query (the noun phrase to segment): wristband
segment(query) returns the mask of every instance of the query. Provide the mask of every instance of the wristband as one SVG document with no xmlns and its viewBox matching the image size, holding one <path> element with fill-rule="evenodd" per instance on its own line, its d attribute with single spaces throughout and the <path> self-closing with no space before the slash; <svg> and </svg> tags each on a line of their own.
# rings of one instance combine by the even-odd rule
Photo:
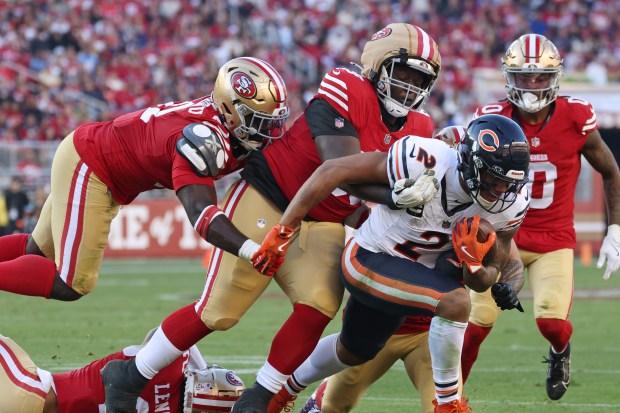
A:
<svg viewBox="0 0 620 413">
<path fill-rule="evenodd" d="M 261 245 L 257 243 L 250 239 L 247 239 L 243 244 L 239 250 L 237 255 L 241 258 L 245 259 L 249 261 L 250 261 L 253 255 L 259 250 L 260 246 Z"/>
</svg>

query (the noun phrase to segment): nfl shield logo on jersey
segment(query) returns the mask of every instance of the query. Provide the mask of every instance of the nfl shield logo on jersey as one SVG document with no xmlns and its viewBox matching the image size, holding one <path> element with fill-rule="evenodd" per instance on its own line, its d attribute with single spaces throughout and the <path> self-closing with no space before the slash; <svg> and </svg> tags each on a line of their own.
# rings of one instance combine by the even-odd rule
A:
<svg viewBox="0 0 620 413">
<path fill-rule="evenodd" d="M 390 134 L 386 134 L 384 137 L 383 143 L 386 145 L 388 145 L 390 143 L 392 138 Z"/>
<path fill-rule="evenodd" d="M 337 128 L 341 128 L 344 127 L 344 119 L 340 117 L 336 118 L 335 119 L 335 125 Z"/>
<path fill-rule="evenodd" d="M 536 147 L 540 146 L 540 138 L 536 137 L 533 137 L 531 140 L 531 145 L 532 147 Z"/>
</svg>

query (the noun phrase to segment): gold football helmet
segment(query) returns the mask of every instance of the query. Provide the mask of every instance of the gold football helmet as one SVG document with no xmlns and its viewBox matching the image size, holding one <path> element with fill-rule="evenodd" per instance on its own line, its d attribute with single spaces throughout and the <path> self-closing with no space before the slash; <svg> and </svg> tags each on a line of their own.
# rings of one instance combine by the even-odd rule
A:
<svg viewBox="0 0 620 413">
<path fill-rule="evenodd" d="M 185 371 L 186 383 L 184 397 L 184 404 L 183 413 L 213 413 L 229 411 L 242 393 L 246 388 L 243 382 L 234 371 L 229 370 L 217 365 L 209 365 L 206 369 L 200 370 L 189 368 Z"/>
<path fill-rule="evenodd" d="M 526 112 L 538 112 L 550 104 L 557 98 L 560 78 L 563 74 L 562 60 L 556 46 L 544 36 L 536 34 L 527 34 L 520 37 L 510 45 L 502 60 L 502 69 L 506 82 L 507 99 Z"/>
<path fill-rule="evenodd" d="M 290 113 L 287 103 L 287 91 L 283 80 L 279 73 L 268 63 L 260 59 L 252 57 L 241 57 L 230 60 L 219 69 L 211 99 L 217 106 L 231 135 L 235 136 L 247 150 L 263 149 L 273 139 L 281 138 L 284 133 L 284 123 Z"/>
<path fill-rule="evenodd" d="M 434 133 L 433 138 L 436 139 L 440 139 L 451 147 L 455 149 L 464 137 L 466 133 L 466 127 L 454 125 L 446 127 Z"/>
<path fill-rule="evenodd" d="M 392 23 L 373 35 L 364 47 L 361 59 L 363 75 L 374 83 L 379 97 L 388 113 L 396 117 L 404 117 L 411 111 L 420 107 L 426 100 L 440 71 L 441 59 L 437 44 L 426 32 L 419 27 L 404 23 Z M 395 78 L 395 68 L 400 65 L 418 71 L 423 77 L 423 81 L 416 85 Z"/>
</svg>

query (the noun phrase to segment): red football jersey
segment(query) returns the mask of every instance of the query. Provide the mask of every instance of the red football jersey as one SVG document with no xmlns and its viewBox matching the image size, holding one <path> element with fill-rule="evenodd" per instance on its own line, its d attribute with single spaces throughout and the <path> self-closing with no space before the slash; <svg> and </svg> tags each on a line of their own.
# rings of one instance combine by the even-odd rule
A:
<svg viewBox="0 0 620 413">
<path fill-rule="evenodd" d="M 366 152 L 379 151 L 386 152 L 394 141 L 408 135 L 416 135 L 426 137 L 432 137 L 433 124 L 429 116 L 423 112 L 409 112 L 407 121 L 401 130 L 391 133 L 382 121 L 379 101 L 370 81 L 355 72 L 342 68 L 330 70 L 324 78 L 314 99 L 324 99 L 341 114 L 343 118 L 351 122 L 359 134 L 361 151 Z M 290 201 L 309 177 L 322 163 L 305 117 L 301 114 L 287 132 L 285 137 L 276 141 L 263 151 L 272 172 L 280 188 Z M 338 189 L 327 198 L 311 210 L 308 214 L 316 220 L 331 222 L 341 222 L 359 206 L 359 200 Z"/>
<path fill-rule="evenodd" d="M 229 135 L 209 97 L 204 97 L 191 101 L 166 103 L 123 115 L 109 122 L 100 122 L 81 125 L 75 130 L 74 139 L 76 150 L 82 159 L 109 188 L 115 200 L 121 204 L 128 204 L 142 192 L 157 188 L 165 188 L 177 190 L 186 185 L 198 184 L 215 185 L 212 181 L 240 168 L 239 162 L 232 156 L 230 146 L 226 146 L 226 164 L 216 177 L 199 177 L 193 170 L 189 162 L 178 153 L 175 146 L 185 126 L 192 123 L 204 123 L 220 136 L 225 143 L 229 143 Z"/>
<path fill-rule="evenodd" d="M 565 248 L 575 248 L 576 238 L 574 227 L 574 205 L 575 189 L 581 166 L 581 152 L 586 139 L 590 132 L 597 129 L 596 116 L 591 104 L 579 98 L 559 97 L 555 102 L 555 109 L 546 124 L 529 125 L 522 122 L 521 125 L 530 145 L 530 168 L 528 188 L 531 197 L 530 208 L 515 237 L 518 247 L 534 252 L 543 253 Z M 497 113 L 513 119 L 514 106 L 510 102 L 504 101 L 477 108 L 476 115 Z"/>
<path fill-rule="evenodd" d="M 68 372 L 53 375 L 60 413 L 99 413 L 103 408 L 105 400 L 105 395 L 99 371 L 111 360 L 119 359 L 126 360 L 134 357 L 138 350 L 139 346 L 133 346 L 94 362 L 82 368 Z M 184 389 L 181 388 L 184 376 L 184 369 L 189 357 L 189 352 L 184 352 L 182 356 L 160 371 L 148 384 L 141 394 L 136 407 L 136 413 L 181 413 L 180 407 L 180 398 Z"/>
</svg>

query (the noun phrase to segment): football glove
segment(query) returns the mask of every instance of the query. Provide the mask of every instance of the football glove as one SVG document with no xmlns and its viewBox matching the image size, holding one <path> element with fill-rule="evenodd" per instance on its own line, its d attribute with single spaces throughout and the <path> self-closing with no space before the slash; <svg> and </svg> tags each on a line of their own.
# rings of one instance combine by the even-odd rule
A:
<svg viewBox="0 0 620 413">
<path fill-rule="evenodd" d="M 495 301 L 496 305 L 502 310 L 510 310 L 516 308 L 521 312 L 525 312 L 524 311 L 518 298 L 517 294 L 512 285 L 505 283 L 498 283 L 493 284 L 491 288 L 491 292 L 492 296 Z"/>
<path fill-rule="evenodd" d="M 613 272 L 617 271 L 620 266 L 620 226 L 616 224 L 613 224 L 608 226 L 607 234 L 603 241 L 599 254 L 599 258 L 597 264 L 597 268 L 601 269 L 606 260 L 607 264 L 603 277 L 604 280 L 608 280 Z"/>
<path fill-rule="evenodd" d="M 255 269 L 265 275 L 271 276 L 276 273 L 279 268 L 282 264 L 288 247 L 296 234 L 296 229 L 280 224 L 276 224 L 269 232 L 264 239 L 258 251 L 251 257 L 251 261 Z"/>
<path fill-rule="evenodd" d="M 405 179 L 401 179 L 395 182 L 392 192 L 392 200 L 395 206 L 401 209 L 412 208 L 423 204 L 431 200 L 437 192 L 439 188 L 439 183 L 435 176 L 435 171 L 426 169 L 415 181 L 409 178 Z"/>
<path fill-rule="evenodd" d="M 482 243 L 477 240 L 477 234 L 481 217 L 477 215 L 473 217 L 470 229 L 468 231 L 467 218 L 458 221 L 452 231 L 452 241 L 455 252 L 460 262 L 468 267 L 470 273 L 474 274 L 482 268 L 482 260 L 494 243 L 497 235 L 494 231 L 490 233 L 486 241 Z"/>
</svg>

